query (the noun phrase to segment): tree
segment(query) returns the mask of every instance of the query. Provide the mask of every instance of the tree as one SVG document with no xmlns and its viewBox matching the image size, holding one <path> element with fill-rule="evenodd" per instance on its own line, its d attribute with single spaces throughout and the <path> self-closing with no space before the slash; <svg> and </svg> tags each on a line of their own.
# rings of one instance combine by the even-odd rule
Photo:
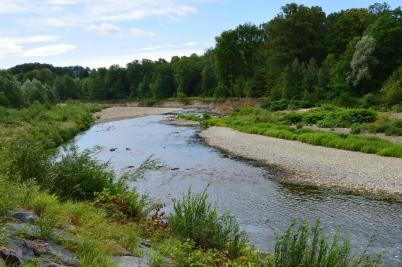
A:
<svg viewBox="0 0 402 267">
<path fill-rule="evenodd" d="M 402 104 L 402 66 L 401 66 L 391 75 L 385 83 L 381 91 L 381 92 L 383 96 L 383 100 L 386 104 L 391 106 L 392 105 Z"/>
<path fill-rule="evenodd" d="M 305 67 L 304 63 L 300 63 L 299 59 L 295 59 L 292 64 L 288 65 L 284 70 L 281 75 L 274 89 L 272 97 L 275 99 L 298 99 L 296 100 L 302 99 L 304 95 L 302 83 L 305 75 Z"/>
<path fill-rule="evenodd" d="M 79 80 L 75 79 L 70 76 L 66 74 L 67 75 L 59 76 L 55 79 L 55 86 L 57 93 L 61 100 L 74 99 L 78 99 L 82 97 L 82 93 Z"/>
<path fill-rule="evenodd" d="M 6 71 L 0 71 L 0 105 L 6 106 L 9 107 L 20 107 L 24 105 L 22 94 L 20 87 L 20 85 L 13 75 L 10 72 Z"/>
<path fill-rule="evenodd" d="M 26 103 L 33 104 L 34 102 L 38 102 L 42 104 L 49 103 L 54 103 L 58 100 L 54 89 L 45 84 L 43 84 L 39 81 L 35 79 L 33 80 L 26 80 L 22 86 L 22 92 Z"/>
<path fill-rule="evenodd" d="M 107 99 L 119 99 L 130 96 L 129 95 L 129 90 L 128 81 L 126 80 L 126 76 L 125 69 L 122 68 L 118 65 L 112 65 L 107 71 L 105 77 L 105 84 L 107 92 Z"/>
<path fill-rule="evenodd" d="M 383 83 L 398 67 L 402 65 L 402 51 L 401 47 L 402 41 L 402 10 L 398 8 L 394 10 L 383 11 L 375 22 L 368 28 L 367 35 L 368 35 L 376 40 L 376 48 L 373 55 L 380 63 L 372 69 L 375 74 L 375 79 L 372 80 L 372 88 L 380 89 Z"/>
<path fill-rule="evenodd" d="M 196 96 L 200 94 L 201 90 L 201 79 L 202 65 L 200 57 L 195 54 L 189 57 L 182 57 L 174 61 L 173 65 L 173 69 L 175 74 L 175 78 L 178 86 L 177 91 L 177 96 Z"/>
<path fill-rule="evenodd" d="M 364 33 L 368 27 L 375 19 L 375 15 L 368 10 L 364 8 L 357 9 L 350 9 L 328 15 L 327 19 L 326 28 L 325 43 L 328 53 L 331 53 L 337 56 L 341 55 L 347 47 L 348 43 L 357 37 L 361 37 Z"/>
<path fill-rule="evenodd" d="M 217 79 L 215 69 L 216 68 L 215 51 L 211 49 L 210 49 L 203 55 L 202 60 L 201 84 L 201 90 L 200 95 L 203 96 L 213 96 L 215 88 L 216 88 L 217 84 Z"/>
<path fill-rule="evenodd" d="M 378 64 L 378 60 L 373 56 L 376 44 L 376 40 L 372 37 L 364 36 L 357 42 L 356 46 L 351 63 L 350 64 L 352 72 L 348 77 L 348 81 L 355 87 L 359 87 L 360 89 L 358 93 L 363 94 L 369 92 L 369 84 L 371 80 L 372 76 L 372 71 L 374 66 Z"/>
<path fill-rule="evenodd" d="M 156 77 L 154 81 L 150 84 L 150 86 L 152 93 L 154 99 L 161 99 L 171 97 L 176 93 L 176 84 L 175 80 L 174 73 L 171 66 L 165 61 L 161 61 L 157 64 L 156 69 Z"/>
<path fill-rule="evenodd" d="M 215 51 L 216 55 L 216 73 L 217 75 L 220 93 L 224 96 L 245 96 L 241 89 L 235 91 L 235 87 L 240 88 L 239 84 L 251 81 L 255 78 L 255 70 L 258 52 L 262 47 L 264 39 L 262 28 L 249 24 L 239 25 L 235 30 L 226 31 L 216 38 L 217 43 Z"/>
</svg>

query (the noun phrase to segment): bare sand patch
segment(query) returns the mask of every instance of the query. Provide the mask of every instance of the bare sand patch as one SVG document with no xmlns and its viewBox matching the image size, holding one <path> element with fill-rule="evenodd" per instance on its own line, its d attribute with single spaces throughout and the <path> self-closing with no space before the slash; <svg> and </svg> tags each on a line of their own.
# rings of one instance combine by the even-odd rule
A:
<svg viewBox="0 0 402 267">
<path fill-rule="evenodd" d="M 145 107 L 123 106 L 118 106 L 114 107 L 108 108 L 94 114 L 96 118 L 97 122 L 104 122 L 120 120 L 126 119 L 146 116 L 153 115 L 166 114 L 174 112 L 181 110 L 181 108 L 174 108 L 152 107 Z"/>
</svg>

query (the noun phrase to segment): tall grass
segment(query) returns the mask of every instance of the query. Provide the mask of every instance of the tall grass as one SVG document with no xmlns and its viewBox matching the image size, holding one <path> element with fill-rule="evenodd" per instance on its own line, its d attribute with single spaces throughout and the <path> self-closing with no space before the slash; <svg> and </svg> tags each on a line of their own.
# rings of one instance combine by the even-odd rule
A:
<svg viewBox="0 0 402 267">
<path fill-rule="evenodd" d="M 364 252 L 360 255 L 353 255 L 351 249 L 350 241 L 346 238 L 340 242 L 340 235 L 338 231 L 331 239 L 325 236 L 320 228 L 320 223 L 318 219 L 314 227 L 312 227 L 305 221 L 297 228 L 294 220 L 286 231 L 277 237 L 274 254 L 269 260 L 267 265 L 271 267 L 369 267 L 380 266 L 381 256 L 369 256 Z"/>
<path fill-rule="evenodd" d="M 239 226 L 233 216 L 228 214 L 218 215 L 217 211 L 207 200 L 208 195 L 206 191 L 197 194 L 193 194 L 190 189 L 182 198 L 183 199 L 174 201 L 174 213 L 168 217 L 168 224 L 172 232 L 177 236 L 183 240 L 190 239 L 194 241 L 197 246 L 207 249 L 214 248 L 220 250 L 224 249 L 228 251 L 228 255 L 232 258 L 240 256 L 243 248 L 245 248 L 247 240 L 245 233 L 241 231 Z"/>
</svg>

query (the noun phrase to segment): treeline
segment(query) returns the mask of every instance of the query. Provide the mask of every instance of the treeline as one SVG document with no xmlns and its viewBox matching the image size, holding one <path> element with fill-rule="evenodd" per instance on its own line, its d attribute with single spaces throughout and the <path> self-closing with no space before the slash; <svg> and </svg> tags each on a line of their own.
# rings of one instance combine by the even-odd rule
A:
<svg viewBox="0 0 402 267">
<path fill-rule="evenodd" d="M 173 57 L 170 62 L 162 59 L 155 61 L 148 60 L 134 61 L 123 67 L 116 65 L 110 67 L 93 70 L 76 67 L 61 68 L 40 64 L 24 64 L 0 73 L 0 105 L 11 106 L 20 106 L 37 101 L 42 103 L 70 99 L 106 100 L 127 99 L 161 99 L 171 97 L 266 97 L 272 100 L 296 100 L 314 105 L 327 102 L 345 106 L 390 106 L 402 104 L 402 8 L 391 9 L 387 3 L 373 5 L 367 8 L 358 8 L 345 10 L 327 15 L 319 6 L 308 7 L 292 3 L 283 6 L 280 13 L 272 20 L 262 25 L 245 24 L 224 32 L 216 38 L 216 46 L 210 49 L 200 56 L 194 54 L 188 57 Z"/>
</svg>

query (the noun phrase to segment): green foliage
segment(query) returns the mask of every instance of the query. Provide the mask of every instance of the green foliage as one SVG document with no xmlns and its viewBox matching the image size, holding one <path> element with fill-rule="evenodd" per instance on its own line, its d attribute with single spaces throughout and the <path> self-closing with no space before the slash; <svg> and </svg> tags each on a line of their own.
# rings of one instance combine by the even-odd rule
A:
<svg viewBox="0 0 402 267">
<path fill-rule="evenodd" d="M 318 131 L 302 128 L 298 129 L 287 125 L 293 120 L 297 124 L 300 120 L 300 114 L 296 113 L 273 115 L 268 112 L 261 109 L 246 108 L 238 110 L 229 117 L 215 118 L 205 121 L 204 124 L 208 126 L 212 125 L 230 127 L 243 132 L 263 135 L 290 140 L 295 140 L 306 143 L 321 146 L 325 146 L 340 149 L 376 154 L 384 156 L 398 157 L 402 158 L 402 146 L 380 138 L 374 137 L 369 137 Z M 302 113 L 302 122 L 308 124 L 313 124 L 319 122 L 324 124 L 339 125 L 345 125 L 341 123 L 347 123 L 352 126 L 359 121 L 364 122 L 372 119 L 373 113 L 369 112 L 357 113 L 363 115 L 355 117 L 355 111 L 350 112 L 346 110 L 341 111 L 339 116 L 342 120 L 331 121 L 332 117 L 324 120 L 325 112 Z"/>
<path fill-rule="evenodd" d="M 208 120 L 212 118 L 211 115 L 207 114 L 199 115 L 183 114 L 179 114 L 178 117 L 178 118 L 186 120 L 197 121 L 201 122 L 204 121 Z"/>
<path fill-rule="evenodd" d="M 119 190 L 114 192 L 108 188 L 104 188 L 102 192 L 98 193 L 95 193 L 96 199 L 95 197 L 94 205 L 103 209 L 107 213 L 108 217 L 112 218 L 117 221 L 137 220 L 144 218 L 147 214 L 147 209 L 148 205 L 147 198 L 134 191 L 128 192 Z"/>
<path fill-rule="evenodd" d="M 384 133 L 387 135 L 402 136 L 402 119 L 396 119 L 387 114 L 381 114 L 378 119 L 374 123 L 367 125 L 367 128 L 369 132 L 374 133 Z"/>
<path fill-rule="evenodd" d="M 99 163 L 93 159 L 91 151 L 85 151 L 79 154 L 75 146 L 70 146 L 62 152 L 60 159 L 56 159 L 53 163 L 48 174 L 49 178 L 49 190 L 64 199 L 79 200 L 93 200 L 96 194 L 101 192 L 106 188 L 112 188 L 114 183 L 115 174 L 109 168 L 108 164 Z"/>
<path fill-rule="evenodd" d="M 296 224 L 294 220 L 285 232 L 277 237 L 275 248 L 274 257 L 268 261 L 267 266 L 278 267 L 321 267 L 319 266 L 334 267 L 340 266 L 347 267 L 369 267 L 380 266 L 380 256 L 373 257 L 364 254 L 358 257 L 352 256 L 350 242 L 346 237 L 342 243 L 340 241 L 339 231 L 334 235 L 332 239 L 324 236 L 320 228 L 320 223 L 318 219 L 314 227 L 312 227 L 305 221 L 296 230 Z"/>
<path fill-rule="evenodd" d="M 316 108 L 311 110 L 307 112 L 299 113 L 289 113 L 284 116 L 285 120 L 290 124 L 295 124 L 299 122 L 302 122 L 309 125 L 317 125 L 324 128 L 343 127 L 350 127 L 356 124 L 370 123 L 375 121 L 377 117 L 377 112 L 372 110 L 364 109 L 344 109 L 327 106 L 328 107 Z"/>
<path fill-rule="evenodd" d="M 241 231 L 233 216 L 228 214 L 218 215 L 216 210 L 207 200 L 208 194 L 204 191 L 198 194 L 193 194 L 190 189 L 181 200 L 174 200 L 174 213 L 168 217 L 168 224 L 172 232 L 183 240 L 190 239 L 194 241 L 196 245 L 205 249 L 209 249 L 214 248 L 219 250 L 226 249 L 230 258 L 235 258 L 241 255 L 242 250 L 246 244 L 246 238 L 245 233 Z"/>
<path fill-rule="evenodd" d="M 264 100 L 261 107 L 270 111 L 278 111 L 290 109 L 294 109 L 307 108 L 311 107 L 310 103 L 304 100 L 287 100 L 285 99 L 273 101 L 270 99 L 264 99 Z"/>
<path fill-rule="evenodd" d="M 383 99 L 386 104 L 390 106 L 402 103 L 402 67 L 400 67 L 392 74 L 384 84 L 384 85 L 381 91 L 382 91 L 383 95 Z"/>
</svg>

